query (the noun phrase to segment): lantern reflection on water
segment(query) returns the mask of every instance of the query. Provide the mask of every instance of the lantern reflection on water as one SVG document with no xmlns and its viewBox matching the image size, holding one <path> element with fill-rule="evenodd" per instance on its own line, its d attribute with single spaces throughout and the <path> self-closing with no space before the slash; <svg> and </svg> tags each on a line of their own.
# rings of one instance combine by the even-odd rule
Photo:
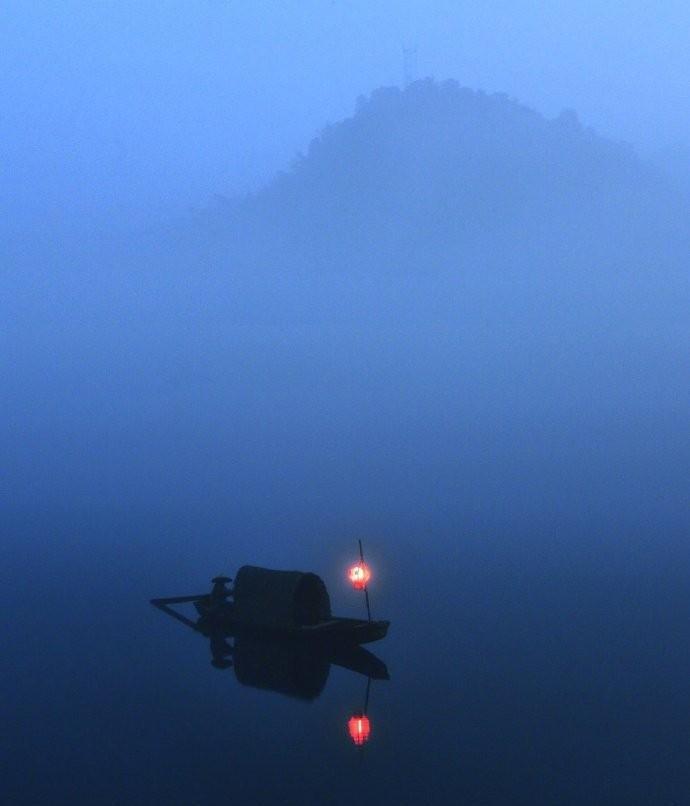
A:
<svg viewBox="0 0 690 806">
<path fill-rule="evenodd" d="M 364 714 L 355 714 L 350 719 L 348 723 L 348 730 L 351 738 L 355 745 L 361 746 L 369 740 L 371 730 L 370 719 Z"/>
<path fill-rule="evenodd" d="M 357 590 L 362 590 L 366 588 L 367 584 L 371 578 L 371 573 L 367 565 L 363 562 L 359 562 L 350 568 L 348 574 L 349 579 L 353 586 Z"/>
</svg>

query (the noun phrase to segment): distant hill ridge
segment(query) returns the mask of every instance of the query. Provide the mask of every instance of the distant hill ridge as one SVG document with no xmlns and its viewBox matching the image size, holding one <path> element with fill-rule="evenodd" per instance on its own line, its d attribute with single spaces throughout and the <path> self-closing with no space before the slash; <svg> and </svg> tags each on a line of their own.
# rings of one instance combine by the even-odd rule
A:
<svg viewBox="0 0 690 806">
<path fill-rule="evenodd" d="M 226 234 L 231 231 L 235 257 L 243 263 L 277 260 L 337 264 L 353 245 L 384 261 L 404 262 L 411 252 L 424 255 L 428 264 L 447 259 L 433 254 L 441 248 L 447 257 L 488 236 L 515 240 L 536 238 L 562 246 L 568 234 L 594 242 L 621 241 L 623 251 L 636 251 L 629 237 L 638 229 L 657 231 L 677 228 L 677 199 L 659 175 L 641 161 L 630 146 L 607 140 L 581 124 L 571 110 L 552 120 L 506 96 L 462 88 L 457 82 L 426 79 L 404 88 L 383 88 L 358 101 L 353 116 L 325 128 L 286 172 L 280 173 L 266 188 L 248 198 L 220 206 L 208 218 Z"/>
<path fill-rule="evenodd" d="M 435 200 L 463 208 L 487 201 L 486 195 L 520 201 L 541 188 L 568 194 L 578 189 L 591 191 L 649 176 L 630 147 L 604 139 L 579 123 L 575 112 L 567 111 L 553 121 L 502 94 L 490 95 L 460 87 L 454 80 L 438 83 L 429 79 L 411 84 L 404 90 L 394 87 L 375 90 L 369 98 L 359 98 L 354 116 L 327 128 L 311 142 L 306 156 L 298 159 L 290 172 L 279 177 L 267 192 L 291 194 L 299 188 L 317 195 L 320 201 L 334 196 L 342 206 L 366 203 L 365 194 L 379 202 L 387 197 L 390 202 L 418 209 Z"/>
</svg>

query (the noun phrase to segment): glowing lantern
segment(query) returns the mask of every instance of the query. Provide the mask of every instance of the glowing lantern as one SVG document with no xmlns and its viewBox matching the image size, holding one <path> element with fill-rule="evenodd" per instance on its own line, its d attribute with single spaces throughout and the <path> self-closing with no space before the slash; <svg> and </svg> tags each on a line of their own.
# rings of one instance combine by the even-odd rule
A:
<svg viewBox="0 0 690 806">
<path fill-rule="evenodd" d="M 363 562 L 359 562 L 351 567 L 348 573 L 349 579 L 356 590 L 361 590 L 365 589 L 371 577 L 371 573 L 367 565 Z"/>
<path fill-rule="evenodd" d="M 369 740 L 371 729 L 369 718 L 363 714 L 355 714 L 350 719 L 348 723 L 348 730 L 351 738 L 355 745 L 361 746 Z"/>
</svg>

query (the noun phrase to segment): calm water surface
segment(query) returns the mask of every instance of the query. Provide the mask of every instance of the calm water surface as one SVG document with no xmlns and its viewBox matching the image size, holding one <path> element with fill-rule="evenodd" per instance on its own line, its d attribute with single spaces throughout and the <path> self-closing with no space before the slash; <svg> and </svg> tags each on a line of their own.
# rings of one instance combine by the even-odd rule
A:
<svg viewBox="0 0 690 806">
<path fill-rule="evenodd" d="M 88 512 L 12 514 L 3 553 L 5 613 L 2 802 L 9 804 L 351 804 L 355 803 L 570 804 L 681 804 L 690 802 L 690 595 L 687 582 L 688 554 L 680 534 L 667 534 L 661 550 L 655 525 L 639 529 L 589 524 L 581 531 L 543 522 L 535 530 L 450 523 L 429 527 L 401 522 L 363 538 L 375 575 L 371 590 L 374 615 L 392 619 L 388 639 L 367 647 L 388 666 L 390 681 L 372 681 L 368 709 L 372 733 L 363 748 L 356 747 L 348 734 L 348 719 L 363 708 L 367 679 L 354 672 L 332 665 L 322 694 L 311 702 L 240 684 L 233 669 L 213 668 L 208 641 L 148 605 L 150 597 L 203 592 L 214 574 L 232 573 L 245 562 L 318 572 L 327 582 L 336 614 L 362 615 L 364 602 L 347 587 L 343 573 L 356 552 L 355 536 L 321 522 L 275 522 L 269 535 L 255 524 L 230 535 L 221 518 L 200 523 L 191 515 L 159 518 L 148 512 Z"/>
</svg>

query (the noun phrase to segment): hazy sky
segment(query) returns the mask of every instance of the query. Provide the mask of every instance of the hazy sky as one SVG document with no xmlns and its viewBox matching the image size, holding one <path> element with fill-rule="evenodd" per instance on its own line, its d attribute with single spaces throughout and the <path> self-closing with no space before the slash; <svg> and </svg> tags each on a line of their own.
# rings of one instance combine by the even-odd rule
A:
<svg viewBox="0 0 690 806">
<path fill-rule="evenodd" d="M 381 85 L 400 84 L 403 78 L 402 45 L 417 46 L 417 77 L 453 78 L 472 88 L 506 92 L 552 117 L 565 107 L 576 109 L 583 121 L 603 133 L 649 149 L 689 140 L 690 6 L 686 0 L 560 0 L 546 3 L 533 0 L 408 0 L 116 0 L 112 2 L 77 0 L 5 0 L 0 8 L 0 84 L 3 102 L 0 120 L 0 215 L 29 223 L 47 216 L 76 220 L 104 214 L 123 218 L 157 215 L 201 205 L 215 192 L 230 193 L 255 187 L 288 163 L 322 126 L 350 114 L 357 96 Z"/>
</svg>

